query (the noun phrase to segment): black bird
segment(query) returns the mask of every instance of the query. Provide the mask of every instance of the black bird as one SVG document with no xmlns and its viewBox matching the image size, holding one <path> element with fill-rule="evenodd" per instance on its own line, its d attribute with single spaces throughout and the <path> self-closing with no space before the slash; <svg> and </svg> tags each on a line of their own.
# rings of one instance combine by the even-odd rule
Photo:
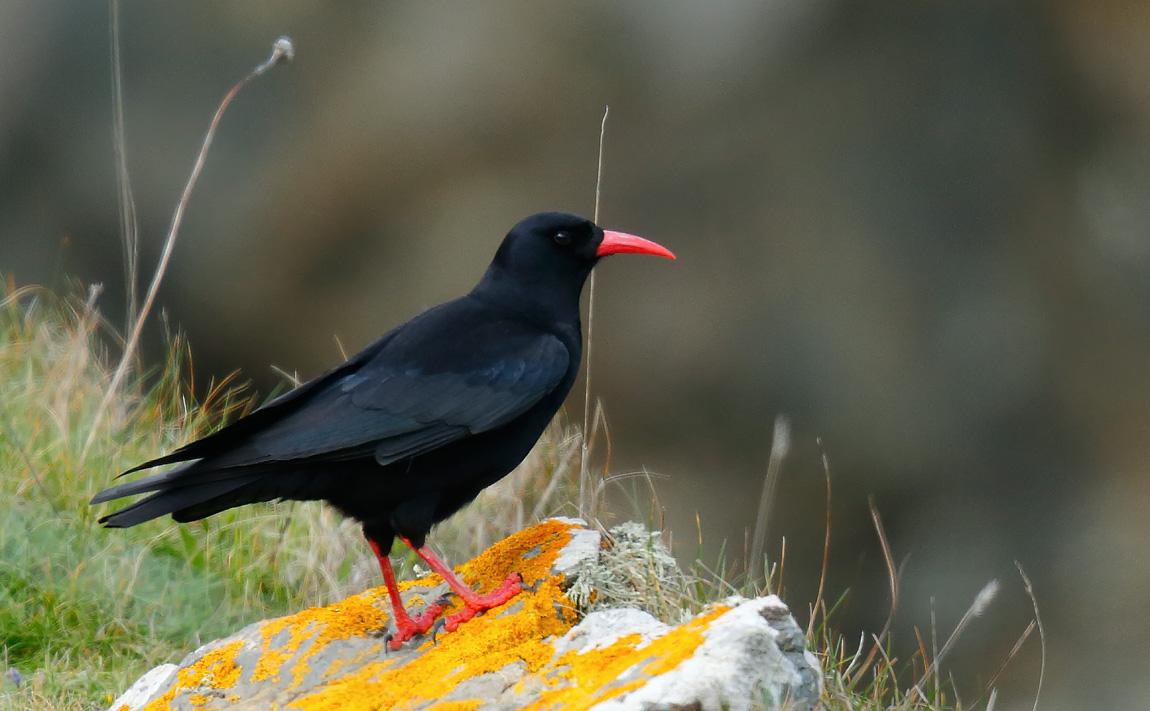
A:
<svg viewBox="0 0 1150 711">
<path fill-rule="evenodd" d="M 432 526 L 450 516 L 520 464 L 563 402 L 577 376 L 582 349 L 579 303 L 583 284 L 600 257 L 627 252 L 675 258 L 668 249 L 640 237 L 602 229 L 587 219 L 565 213 L 541 213 L 522 220 L 504 239 L 484 276 L 470 293 L 426 311 L 398 327 L 334 369 L 274 399 L 257 410 L 210 435 L 123 473 L 176 463 L 180 466 L 102 491 L 91 500 L 95 504 L 149 491 L 153 494 L 99 520 L 108 527 L 129 527 L 170 513 L 177 522 L 194 521 L 237 506 L 273 500 L 325 500 L 360 523 L 381 567 L 393 607 L 397 631 L 389 643 L 394 648 L 431 628 L 445 605 L 438 601 L 413 620 L 404 610 L 388 555 L 396 535 L 442 576 L 466 606 L 444 621 L 448 631 L 483 610 L 502 604 L 519 592 L 521 580 L 514 574 L 493 592 L 482 596 L 469 589 L 424 543 Z"/>
</svg>

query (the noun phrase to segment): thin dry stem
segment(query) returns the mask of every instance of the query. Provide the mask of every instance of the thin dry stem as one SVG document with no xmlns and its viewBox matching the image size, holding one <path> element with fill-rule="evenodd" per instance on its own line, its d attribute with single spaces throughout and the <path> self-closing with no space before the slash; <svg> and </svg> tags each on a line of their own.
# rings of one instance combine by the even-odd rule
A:
<svg viewBox="0 0 1150 711">
<path fill-rule="evenodd" d="M 1020 651 L 1022 647 L 1036 628 L 1035 620 L 1031 620 L 1021 634 L 1014 644 L 1006 657 L 987 685 L 987 689 L 991 691 L 996 687 L 998 680 L 1007 667 Z"/>
<path fill-rule="evenodd" d="M 782 464 L 789 452 L 791 436 L 789 420 L 783 415 L 778 415 L 774 421 L 772 443 L 762 489 L 752 541 L 750 568 L 757 577 L 762 567 L 768 527 L 768 522 L 781 472 Z"/>
<path fill-rule="evenodd" d="M 874 646 L 872 649 L 876 650 L 883 657 L 883 664 L 875 669 L 876 676 L 884 672 L 890 676 L 890 681 L 897 687 L 897 678 L 895 669 L 897 658 L 891 658 L 884 646 L 884 641 L 881 636 L 872 636 Z"/>
<path fill-rule="evenodd" d="M 932 658 L 936 658 L 939 656 L 937 616 L 935 602 L 935 598 L 931 595 L 930 602 L 931 640 L 931 646 Z M 937 692 L 938 680 L 936 675 L 936 690 Z"/>
<path fill-rule="evenodd" d="M 831 540 L 832 524 L 832 490 L 829 460 L 823 447 L 821 438 L 816 438 L 816 442 L 819 446 L 825 481 L 825 521 L 824 544 L 821 563 L 819 583 L 808 626 L 807 633 L 808 638 L 812 637 L 818 611 L 822 608 L 825 621 L 825 607 L 824 594 L 829 562 L 829 552 Z"/>
<path fill-rule="evenodd" d="M 230 88 L 221 101 L 211 121 L 183 192 L 177 204 L 158 264 L 138 316 L 132 324 L 121 358 L 110 383 L 93 417 L 91 427 L 80 457 L 82 462 L 95 439 L 105 412 L 127 373 L 133 355 L 138 345 L 143 326 L 152 307 L 159 287 L 169 264 L 181 223 L 192 192 L 203 168 L 209 150 L 222 115 L 235 97 L 248 83 L 282 62 L 291 60 L 294 55 L 294 50 L 289 37 L 280 37 L 273 45 L 272 53 L 268 58 Z"/>
<path fill-rule="evenodd" d="M 778 565 L 778 574 L 777 593 L 781 598 L 784 594 L 784 585 L 785 565 L 787 557 L 787 540 L 784 535 L 781 539 L 781 546 L 780 557 Z"/>
<path fill-rule="evenodd" d="M 1040 644 L 1040 666 L 1038 682 L 1032 711 L 1037 711 L 1041 692 L 1043 686 L 1046 666 L 1046 639 L 1044 629 L 1032 584 L 1019 561 L 1014 562 L 1023 581 L 1026 592 L 1031 601 L 1034 613 L 1034 621 L 1038 628 Z"/>
<path fill-rule="evenodd" d="M 299 387 L 303 382 L 297 372 L 289 372 L 279 366 L 273 364 L 270 366 L 272 371 L 290 383 L 291 387 Z"/>
<path fill-rule="evenodd" d="M 930 668 L 931 658 L 927 651 L 925 641 L 922 636 L 921 631 L 918 625 L 914 625 L 913 630 L 918 647 L 917 656 L 921 658 L 924 671 Z M 912 674 L 915 667 L 915 660 L 912 656 Z"/>
<path fill-rule="evenodd" d="M 996 597 L 999 589 L 999 583 L 997 579 L 992 579 L 981 589 L 952 632 L 944 642 L 940 650 L 935 654 L 934 658 L 914 687 L 914 691 L 925 701 L 927 697 L 923 689 L 923 684 L 929 679 L 932 674 L 936 674 L 942 661 L 974 618 L 982 615 Z"/>
<path fill-rule="evenodd" d="M 127 300 L 126 323 L 131 324 L 136 320 L 138 301 L 138 262 L 139 252 L 137 212 L 127 163 L 121 53 L 119 0 L 109 0 L 112 89 L 113 93 L 113 144 L 115 156 L 119 207 L 120 231 L 123 247 Z"/>
<path fill-rule="evenodd" d="M 878 537 L 887 569 L 891 600 L 887 618 L 881 632 L 876 638 L 876 644 L 868 654 L 860 668 L 851 679 L 850 684 L 852 688 L 860 681 L 873 662 L 881 644 L 889 634 L 898 605 L 899 599 L 899 577 L 887 536 L 879 513 L 873 497 L 869 497 L 868 502 L 870 514 Z"/>
<path fill-rule="evenodd" d="M 609 113 L 609 105 L 605 105 L 601 121 L 597 168 L 597 173 L 593 221 L 597 224 L 599 219 L 600 199 L 601 195 L 602 175 L 605 134 L 605 129 Z"/>
<path fill-rule="evenodd" d="M 996 706 L 997 696 L 997 689 L 992 688 L 990 692 L 987 704 L 986 711 L 994 711 Z"/>
<path fill-rule="evenodd" d="M 591 392 L 591 363 L 595 282 L 595 273 L 593 269 L 589 279 L 588 293 L 588 302 L 584 404 L 579 485 L 579 512 L 582 517 L 590 518 L 590 504 L 586 496 L 590 490 L 589 473 L 589 449 L 588 436 L 591 414 L 590 402 Z M 606 123 L 609 112 L 609 106 L 605 106 L 601 122 L 599 141 L 593 222 L 598 224 L 599 218 Z"/>
<path fill-rule="evenodd" d="M 855 652 L 851 657 L 851 661 L 847 665 L 842 676 L 845 678 L 851 678 L 852 674 L 862 655 L 862 652 L 865 646 L 866 638 L 865 632 L 860 632 L 859 642 Z"/>
<path fill-rule="evenodd" d="M 563 482 L 567 480 L 568 473 L 575 449 L 568 446 L 566 441 L 560 441 L 557 445 L 557 449 L 560 453 L 559 458 L 552 472 L 551 476 L 532 513 L 532 520 L 541 520 L 549 509 L 551 500 Z"/>
</svg>

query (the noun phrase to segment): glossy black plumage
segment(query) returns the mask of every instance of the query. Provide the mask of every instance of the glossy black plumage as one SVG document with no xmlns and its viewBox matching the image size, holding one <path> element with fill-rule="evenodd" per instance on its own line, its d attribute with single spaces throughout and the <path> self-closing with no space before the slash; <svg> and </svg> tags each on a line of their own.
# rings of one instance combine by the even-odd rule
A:
<svg viewBox="0 0 1150 711">
<path fill-rule="evenodd" d="M 109 527 L 127 527 L 170 513 L 178 521 L 196 520 L 232 507 L 273 499 L 326 500 L 363 523 L 366 534 L 386 550 L 396 533 L 420 545 L 433 524 L 446 518 L 516 466 L 525 457 L 569 392 L 578 370 L 582 351 L 578 301 L 585 279 L 603 252 L 604 232 L 585 218 L 559 213 L 544 213 L 523 220 L 507 235 L 482 280 L 469 294 L 434 308 L 401 325 L 335 369 L 287 393 L 219 431 L 124 473 L 178 462 L 174 469 L 110 488 L 94 497 L 92 504 L 150 491 L 149 496 L 100 520 Z M 632 244 L 613 251 L 640 251 Z"/>
</svg>

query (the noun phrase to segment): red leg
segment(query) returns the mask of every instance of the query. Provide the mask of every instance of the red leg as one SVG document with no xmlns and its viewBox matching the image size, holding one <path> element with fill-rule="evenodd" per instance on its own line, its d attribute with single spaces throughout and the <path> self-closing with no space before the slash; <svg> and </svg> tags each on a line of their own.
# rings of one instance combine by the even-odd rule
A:
<svg viewBox="0 0 1150 711">
<path fill-rule="evenodd" d="M 454 631 L 459 625 L 473 617 L 478 613 L 500 606 L 522 591 L 522 578 L 516 573 L 512 573 L 496 590 L 484 595 L 475 592 L 456 576 L 453 572 L 428 546 L 416 547 L 408 539 L 401 536 L 401 540 L 414 550 L 435 572 L 441 576 L 452 590 L 463 600 L 465 607 L 459 612 L 445 618 L 444 628 L 448 631 Z"/>
<path fill-rule="evenodd" d="M 423 634 L 432 628 L 437 617 L 443 612 L 445 605 L 439 601 L 431 604 L 413 620 L 404 607 L 393 569 L 388 556 L 382 553 L 378 544 L 370 538 L 367 539 L 379 562 L 393 610 L 393 616 L 397 633 L 388 636 L 387 645 L 393 650 L 399 650 L 404 642 L 419 634 Z"/>
</svg>

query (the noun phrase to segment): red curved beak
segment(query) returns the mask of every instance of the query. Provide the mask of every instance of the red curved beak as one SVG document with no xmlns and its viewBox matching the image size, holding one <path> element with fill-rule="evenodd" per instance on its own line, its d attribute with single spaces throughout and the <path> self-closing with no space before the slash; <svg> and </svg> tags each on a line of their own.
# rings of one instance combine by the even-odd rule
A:
<svg viewBox="0 0 1150 711">
<path fill-rule="evenodd" d="M 596 255 L 600 257 L 612 254 L 623 253 L 630 253 L 647 254 L 675 260 L 675 255 L 668 249 L 652 241 L 633 235 L 625 233 L 605 230 L 603 239 L 597 250 Z"/>
</svg>

